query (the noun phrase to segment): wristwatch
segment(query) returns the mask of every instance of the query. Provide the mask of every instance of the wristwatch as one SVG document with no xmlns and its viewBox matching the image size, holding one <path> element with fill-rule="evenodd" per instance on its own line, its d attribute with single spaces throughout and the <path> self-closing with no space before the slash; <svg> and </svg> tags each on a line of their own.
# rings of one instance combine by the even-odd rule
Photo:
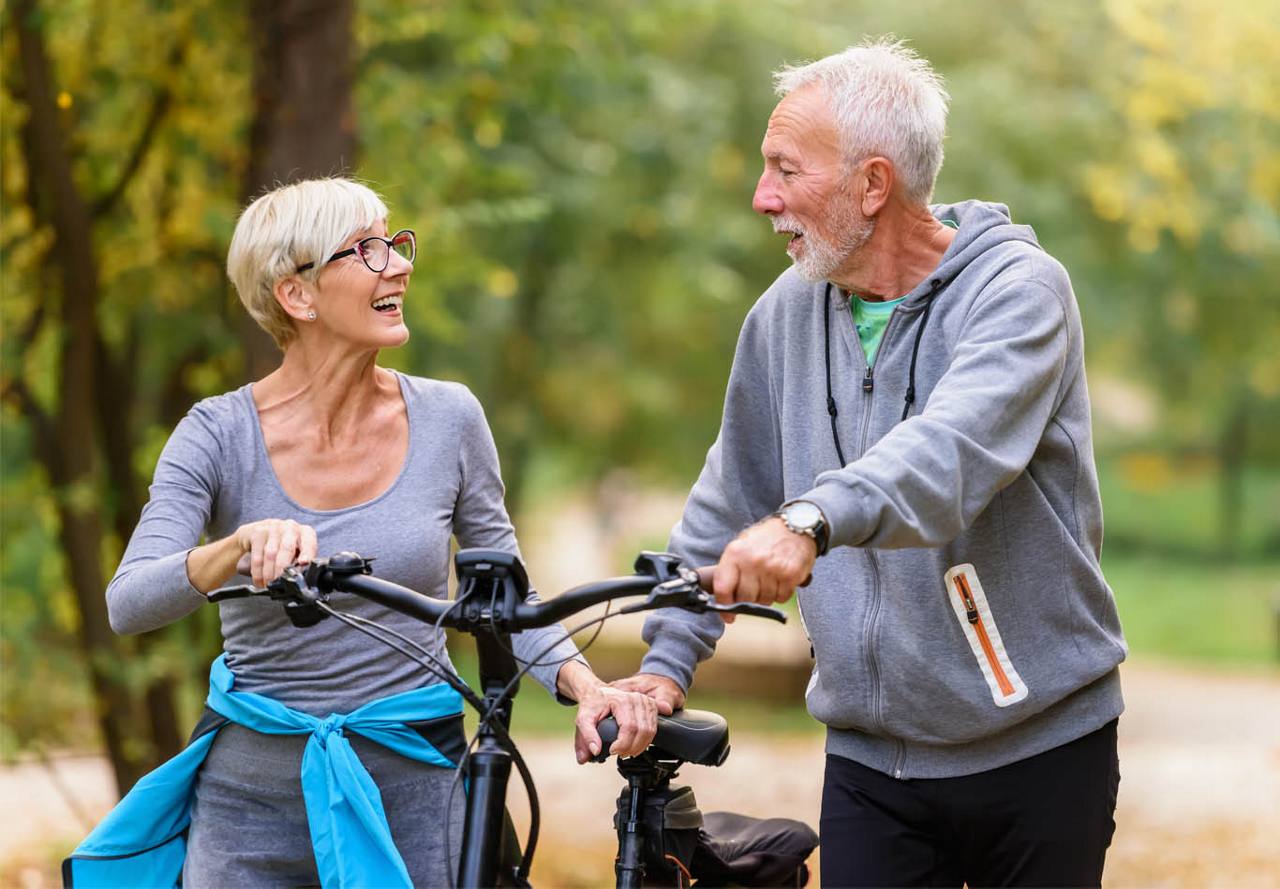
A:
<svg viewBox="0 0 1280 889">
<path fill-rule="evenodd" d="M 815 503 L 804 500 L 796 500 L 786 503 L 773 515 L 782 519 L 789 531 L 811 537 L 816 543 L 818 556 L 825 555 L 828 549 L 829 537 L 829 527 L 821 510 Z"/>
</svg>

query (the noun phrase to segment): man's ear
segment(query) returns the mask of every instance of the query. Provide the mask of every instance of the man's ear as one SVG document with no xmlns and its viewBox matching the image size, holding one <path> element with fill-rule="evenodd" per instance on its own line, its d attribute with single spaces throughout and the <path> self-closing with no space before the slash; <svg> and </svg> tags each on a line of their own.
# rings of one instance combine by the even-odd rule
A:
<svg viewBox="0 0 1280 889">
<path fill-rule="evenodd" d="M 273 292 L 276 300 L 288 315 L 299 321 L 313 320 L 313 296 L 297 276 L 289 276 L 276 283 Z"/>
<path fill-rule="evenodd" d="M 891 161 L 881 156 L 872 156 L 860 165 L 865 184 L 861 202 L 861 212 L 864 217 L 873 217 L 878 214 L 889 201 L 895 182 L 895 171 Z"/>
</svg>

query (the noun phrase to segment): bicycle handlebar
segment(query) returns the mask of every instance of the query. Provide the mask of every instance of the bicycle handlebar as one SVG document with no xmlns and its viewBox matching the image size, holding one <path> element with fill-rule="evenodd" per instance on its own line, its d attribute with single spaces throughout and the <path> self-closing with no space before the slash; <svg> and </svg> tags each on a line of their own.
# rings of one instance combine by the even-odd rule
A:
<svg viewBox="0 0 1280 889">
<path fill-rule="evenodd" d="M 637 570 L 646 572 L 580 585 L 549 601 L 531 603 L 503 594 L 505 580 L 524 580 L 523 568 L 513 555 L 480 550 L 461 550 L 456 558 L 461 580 L 491 582 L 494 596 L 473 596 L 474 583 L 467 589 L 460 587 L 457 600 L 435 599 L 398 584 L 371 576 L 371 560 L 350 552 L 316 560 L 304 568 L 293 566 L 263 588 L 247 585 L 219 588 L 208 595 L 210 602 L 264 596 L 283 603 L 295 625 L 310 626 L 325 616 L 318 607 L 334 591 L 352 593 L 423 622 L 466 631 L 482 627 L 513 632 L 547 626 L 594 605 L 619 598 L 647 594 L 646 600 L 622 608 L 619 613 L 633 613 L 665 607 L 679 607 L 699 613 L 707 611 L 763 617 L 785 623 L 786 615 L 777 609 L 752 603 L 721 604 L 699 586 L 697 573 L 679 565 L 679 559 L 666 553 L 642 553 L 636 563 Z"/>
</svg>

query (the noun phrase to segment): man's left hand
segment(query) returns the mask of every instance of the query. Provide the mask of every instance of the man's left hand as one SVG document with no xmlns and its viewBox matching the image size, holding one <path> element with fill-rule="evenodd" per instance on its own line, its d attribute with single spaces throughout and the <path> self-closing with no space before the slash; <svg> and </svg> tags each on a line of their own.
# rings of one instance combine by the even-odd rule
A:
<svg viewBox="0 0 1280 889">
<path fill-rule="evenodd" d="M 727 546 L 713 572 L 712 589 L 718 602 L 726 605 L 738 602 L 750 602 L 769 605 L 789 599 L 797 587 L 808 583 L 817 555 L 817 544 L 810 536 L 789 530 L 781 518 L 771 517 L 747 528 Z M 732 622 L 734 615 L 722 615 L 727 622 Z"/>
</svg>

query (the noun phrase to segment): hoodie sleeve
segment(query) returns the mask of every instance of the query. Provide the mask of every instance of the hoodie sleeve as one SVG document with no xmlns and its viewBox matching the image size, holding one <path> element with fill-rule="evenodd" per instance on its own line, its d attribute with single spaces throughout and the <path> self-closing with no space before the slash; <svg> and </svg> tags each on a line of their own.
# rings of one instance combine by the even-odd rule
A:
<svg viewBox="0 0 1280 889">
<path fill-rule="evenodd" d="M 669 549 L 694 567 L 715 564 L 726 545 L 747 526 L 776 509 L 783 499 L 781 442 L 769 344 L 769 294 L 765 295 L 748 315 L 739 338 L 726 395 L 721 428 L 670 538 Z M 710 657 L 726 625 L 717 614 L 695 614 L 675 608 L 655 611 L 645 622 L 642 639 L 650 646 L 639 670 L 666 676 L 687 690 L 697 663 Z"/>
<path fill-rule="evenodd" d="M 949 366 L 932 391 L 922 412 L 897 425 L 854 463 L 818 476 L 814 487 L 802 497 L 819 505 L 831 525 L 831 544 L 886 548 L 931 547 L 948 543 L 969 526 L 1001 489 L 1013 482 L 1028 465 L 1060 401 L 1072 340 L 1079 341 L 1077 316 L 1066 308 L 1071 296 L 1069 282 L 1033 279 L 1010 282 L 975 305 L 962 329 Z"/>
</svg>

